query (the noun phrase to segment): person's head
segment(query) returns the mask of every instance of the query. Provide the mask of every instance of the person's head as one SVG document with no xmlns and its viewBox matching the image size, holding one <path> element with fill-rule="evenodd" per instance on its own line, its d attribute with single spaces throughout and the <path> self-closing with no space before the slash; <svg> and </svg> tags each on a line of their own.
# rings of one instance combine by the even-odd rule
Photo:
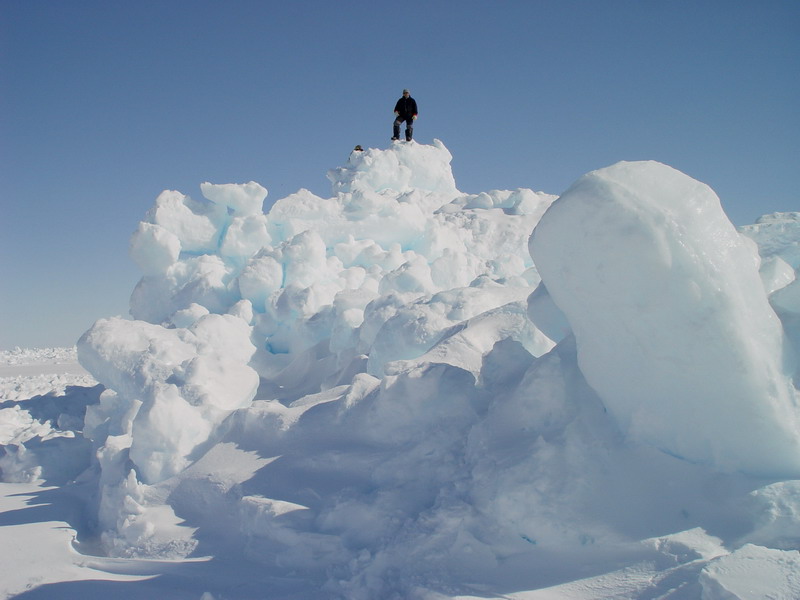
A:
<svg viewBox="0 0 800 600">
<path fill-rule="evenodd" d="M 410 94 L 409 90 L 408 89 L 404 89 L 402 93 L 402 94 L 404 97 L 408 97 Z"/>
</svg>

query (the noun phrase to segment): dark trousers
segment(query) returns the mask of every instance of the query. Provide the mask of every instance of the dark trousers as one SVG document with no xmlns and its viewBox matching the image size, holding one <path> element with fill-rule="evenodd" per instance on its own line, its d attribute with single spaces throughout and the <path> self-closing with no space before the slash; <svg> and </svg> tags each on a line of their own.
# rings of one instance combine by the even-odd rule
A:
<svg viewBox="0 0 800 600">
<path fill-rule="evenodd" d="M 406 140 L 409 141 L 412 139 L 413 131 L 413 124 L 414 120 L 412 116 L 404 117 L 399 115 L 395 120 L 393 126 L 393 138 L 399 138 L 400 130 L 400 126 L 403 121 L 407 122 L 405 132 Z"/>
</svg>

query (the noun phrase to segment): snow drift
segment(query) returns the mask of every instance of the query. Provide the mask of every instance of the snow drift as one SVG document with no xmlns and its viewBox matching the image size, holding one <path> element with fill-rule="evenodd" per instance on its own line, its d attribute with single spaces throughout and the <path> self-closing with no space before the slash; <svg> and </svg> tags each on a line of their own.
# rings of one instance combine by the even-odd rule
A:
<svg viewBox="0 0 800 600">
<path fill-rule="evenodd" d="M 78 428 L 94 451 L 82 481 L 93 489 L 94 532 L 110 556 L 179 557 L 203 554 L 247 560 L 282 583 L 265 597 L 290 597 L 284 586 L 329 598 L 439 598 L 478 593 L 483 597 L 556 586 L 571 597 L 590 598 L 595 585 L 575 583 L 600 573 L 631 597 L 737 597 L 742 572 L 778 595 L 799 592 L 800 434 L 795 376 L 800 300 L 794 290 L 797 240 L 796 215 L 780 215 L 737 233 L 709 188 L 659 163 L 622 163 L 586 175 L 559 198 L 525 189 L 463 194 L 455 187 L 448 150 L 437 140 L 432 146 L 408 142 L 352 154 L 344 167 L 329 171 L 334 196 L 325 200 L 303 189 L 262 212 L 267 191 L 258 184 L 202 185 L 199 201 L 172 190 L 162 193 L 132 237 L 131 252 L 143 275 L 130 300 L 133 319 L 100 319 L 77 343 L 81 363 L 105 388 Z M 609 575 L 622 565 L 639 565 L 642 578 Z"/>
</svg>

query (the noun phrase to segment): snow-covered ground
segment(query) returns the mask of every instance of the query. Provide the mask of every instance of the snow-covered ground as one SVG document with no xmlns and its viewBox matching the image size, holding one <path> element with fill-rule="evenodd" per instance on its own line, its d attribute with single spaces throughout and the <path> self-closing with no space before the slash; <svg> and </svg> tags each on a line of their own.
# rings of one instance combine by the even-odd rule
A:
<svg viewBox="0 0 800 600">
<path fill-rule="evenodd" d="M 201 185 L 204 200 L 164 191 L 132 237 L 130 253 L 144 274 L 131 299 L 132 319 L 100 319 L 73 348 L 0 352 L 0 543 L 0 598 L 389 599 L 795 599 L 800 598 L 800 406 L 795 385 L 800 353 L 800 213 L 771 215 L 736 231 L 710 188 L 658 162 L 622 163 L 587 174 L 559 197 L 524 189 L 463 195 L 453 181 L 448 150 L 439 142 L 400 144 L 353 153 L 345 166 L 329 171 L 334 196 L 323 200 L 303 189 L 261 212 L 266 190 L 258 184 Z"/>
</svg>

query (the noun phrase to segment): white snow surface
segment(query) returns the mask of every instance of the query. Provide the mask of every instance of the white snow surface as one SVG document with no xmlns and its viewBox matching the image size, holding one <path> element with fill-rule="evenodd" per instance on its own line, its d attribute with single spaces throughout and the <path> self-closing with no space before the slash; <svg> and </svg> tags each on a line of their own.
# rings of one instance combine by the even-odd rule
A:
<svg viewBox="0 0 800 600">
<path fill-rule="evenodd" d="M 79 340 L 76 348 L 0 352 L 0 540 L 14 555 L 0 566 L 0 598 L 401 599 L 795 599 L 800 597 L 800 416 L 796 387 L 800 330 L 798 213 L 771 215 L 737 232 L 709 187 L 654 161 L 621 163 L 587 174 L 559 197 L 526 189 L 463 194 L 456 187 L 446 146 L 437 141 L 353 152 L 344 166 L 328 172 L 334 196 L 322 199 L 302 189 L 261 212 L 268 191 L 259 184 L 203 184 L 199 201 L 174 191 L 162 192 L 131 238 L 131 255 L 143 274 L 131 298 L 131 319 L 102 318 Z"/>
</svg>

